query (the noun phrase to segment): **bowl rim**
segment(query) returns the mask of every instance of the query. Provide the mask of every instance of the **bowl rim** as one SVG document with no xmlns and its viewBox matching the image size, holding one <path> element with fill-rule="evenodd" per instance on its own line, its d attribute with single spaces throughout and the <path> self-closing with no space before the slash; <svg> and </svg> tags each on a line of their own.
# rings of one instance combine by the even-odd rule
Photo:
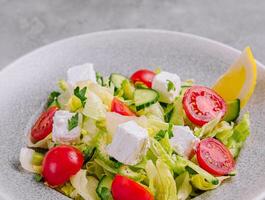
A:
<svg viewBox="0 0 265 200">
<path fill-rule="evenodd" d="M 93 36 L 110 34 L 131 32 L 154 33 L 158 34 L 160 33 L 172 35 L 177 35 L 186 37 L 203 41 L 220 47 L 233 52 L 239 55 L 241 51 L 235 48 L 221 42 L 205 37 L 197 35 L 190 33 L 176 31 L 159 29 L 144 29 L 133 28 L 129 29 L 116 29 L 99 31 L 77 35 L 76 35 L 58 40 L 55 41 L 42 46 L 19 57 L 10 63 L 5 66 L 1 69 L 0 70 L 0 74 L 2 74 L 8 67 L 8 69 L 13 68 L 16 64 L 18 62 L 31 55 L 50 47 L 55 46 L 59 44 L 67 42 L 81 38 Z M 255 59 L 256 61 L 257 66 L 262 69 L 265 70 L 265 65 L 264 65 L 259 61 Z"/>
</svg>

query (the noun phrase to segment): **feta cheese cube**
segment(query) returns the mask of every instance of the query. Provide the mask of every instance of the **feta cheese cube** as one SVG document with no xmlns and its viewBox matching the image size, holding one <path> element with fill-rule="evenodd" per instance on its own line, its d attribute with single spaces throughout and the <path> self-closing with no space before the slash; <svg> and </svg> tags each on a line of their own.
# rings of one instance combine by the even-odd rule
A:
<svg viewBox="0 0 265 200">
<path fill-rule="evenodd" d="M 181 88 L 181 81 L 178 75 L 176 74 L 163 71 L 161 73 L 157 74 L 154 78 L 152 82 L 152 89 L 153 89 L 160 93 L 160 97 L 159 101 L 166 103 L 172 103 L 177 96 L 179 95 Z"/>
<path fill-rule="evenodd" d="M 109 134 L 110 133 L 113 137 L 115 133 L 117 128 L 119 125 L 129 121 L 133 120 L 137 118 L 136 116 L 127 116 L 121 115 L 115 112 L 107 112 L 106 115 L 106 128 Z"/>
<path fill-rule="evenodd" d="M 109 155 L 117 160 L 122 163 L 129 165 L 133 165 L 137 164 L 146 153 L 149 147 L 148 133 L 147 130 L 141 127 L 134 121 L 129 121 L 118 126 L 114 137 L 112 143 L 107 146 L 107 151 Z"/>
<path fill-rule="evenodd" d="M 96 73 L 94 69 L 93 64 L 89 63 L 85 63 L 85 64 L 80 65 L 69 68 L 67 72 L 67 82 L 73 86 L 74 85 L 78 82 L 82 81 L 86 81 L 89 80 L 95 83 L 96 83 Z"/>
<path fill-rule="evenodd" d="M 173 129 L 173 136 L 174 137 L 170 138 L 170 143 L 173 149 L 180 155 L 188 158 L 191 154 L 194 148 L 199 141 L 199 139 L 193 135 L 193 133 L 188 126 L 174 126 Z"/>
<path fill-rule="evenodd" d="M 58 112 L 57 110 L 53 118 L 53 122 L 52 139 L 54 142 L 63 143 L 69 143 L 79 139 L 81 130 L 80 128 L 80 124 L 82 120 L 82 117 L 79 113 L 78 122 L 78 126 L 69 131 L 68 128 L 68 120 L 72 120 L 70 119 L 77 113 L 71 113 L 68 111 L 59 110 Z"/>
</svg>

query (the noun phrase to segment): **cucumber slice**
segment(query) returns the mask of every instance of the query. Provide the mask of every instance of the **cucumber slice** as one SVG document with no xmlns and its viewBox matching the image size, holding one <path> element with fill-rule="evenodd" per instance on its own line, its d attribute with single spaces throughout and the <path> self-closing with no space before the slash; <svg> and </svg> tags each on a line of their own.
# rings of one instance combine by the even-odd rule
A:
<svg viewBox="0 0 265 200">
<path fill-rule="evenodd" d="M 96 191 L 101 200 L 113 200 L 113 198 L 111 192 L 112 178 L 108 176 L 104 175 L 100 180 L 97 187 Z"/>
<path fill-rule="evenodd" d="M 110 77 L 111 82 L 113 83 L 116 89 L 117 89 L 121 88 L 122 82 L 127 79 L 128 80 L 126 77 L 120 74 L 116 73 L 112 73 Z"/>
<path fill-rule="evenodd" d="M 150 106 L 151 105 L 157 102 L 159 98 L 159 93 L 152 89 L 142 88 L 140 89 L 136 89 L 134 93 L 134 101 L 136 108 L 137 111 Z"/>
<path fill-rule="evenodd" d="M 240 113 L 240 100 L 238 99 L 237 99 L 227 102 L 227 111 L 223 119 L 223 120 L 228 122 L 235 121 L 238 117 Z"/>
</svg>

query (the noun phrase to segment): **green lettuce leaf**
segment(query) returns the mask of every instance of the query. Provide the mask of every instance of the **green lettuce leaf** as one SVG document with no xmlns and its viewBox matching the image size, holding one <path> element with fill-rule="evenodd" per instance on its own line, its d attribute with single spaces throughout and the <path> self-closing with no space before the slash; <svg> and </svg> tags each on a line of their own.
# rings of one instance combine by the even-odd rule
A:
<svg viewBox="0 0 265 200">
<path fill-rule="evenodd" d="M 192 191 L 192 187 L 190 183 L 190 179 L 189 174 L 188 172 L 184 172 L 175 179 L 178 193 L 177 194 L 178 200 L 186 200 L 189 196 Z"/>
<path fill-rule="evenodd" d="M 145 116 L 149 117 L 152 116 L 153 118 L 161 121 L 164 122 L 164 113 L 163 109 L 159 103 L 158 102 L 154 104 L 145 109 Z"/>
<path fill-rule="evenodd" d="M 171 123 L 175 125 L 182 125 L 182 126 L 184 125 L 184 121 L 185 115 L 183 107 L 182 100 L 183 99 L 181 95 L 180 97 L 177 98 L 174 103 L 174 107 L 172 113 L 172 115 L 169 121 L 169 123 Z"/>
<path fill-rule="evenodd" d="M 200 174 L 196 174 L 191 177 L 191 182 L 194 187 L 200 190 L 205 190 L 203 191 L 210 190 L 217 188 L 222 182 L 223 181 L 226 179 L 230 178 L 230 176 L 225 176 L 217 177 L 218 181 L 218 185 L 217 183 L 216 185 L 209 182 L 204 179 Z"/>
<path fill-rule="evenodd" d="M 176 183 L 173 176 L 171 171 L 165 163 L 160 159 L 159 158 L 156 162 L 156 166 L 155 167 L 152 161 L 148 161 L 146 167 L 147 174 L 149 182 L 149 187 L 151 191 L 155 194 L 157 200 L 176 200 L 177 198 L 177 190 Z"/>
<path fill-rule="evenodd" d="M 86 102 L 85 106 L 82 113 L 86 116 L 92 119 L 97 120 L 104 120 L 106 115 L 106 108 L 103 103 L 101 99 L 94 93 L 90 91 L 89 90 L 86 94 L 87 99 Z"/>
<path fill-rule="evenodd" d="M 151 144 L 150 149 L 155 156 L 159 159 L 161 160 L 168 165 L 171 170 L 178 174 L 179 174 L 185 171 L 185 163 L 183 162 L 176 162 L 176 157 L 174 160 L 174 157 L 169 154 L 168 153 L 159 142 L 154 139 L 151 138 L 150 141 Z"/>
<path fill-rule="evenodd" d="M 87 178 L 86 171 L 81 169 L 79 172 L 70 178 L 70 182 L 77 192 L 79 194 L 86 200 L 97 200 L 101 199 L 97 196 L 96 190 L 98 184 L 98 180 L 95 178 L 91 176 L 88 176 Z"/>
<path fill-rule="evenodd" d="M 194 133 L 194 135 L 200 138 L 203 138 L 210 137 L 211 134 L 214 129 L 220 121 L 221 119 L 221 115 L 218 116 L 209 122 L 203 125 L 202 127 L 198 128 L 196 126 Z"/>
<path fill-rule="evenodd" d="M 237 157 L 243 145 L 250 133 L 250 128 L 249 113 L 245 114 L 240 122 L 234 127 L 232 136 L 228 139 L 227 147 L 229 148 L 231 152 L 234 157 Z"/>
<path fill-rule="evenodd" d="M 70 182 L 66 182 L 66 183 L 60 186 L 56 187 L 56 190 L 60 191 L 62 193 L 67 196 L 71 198 L 76 198 L 74 199 L 78 198 L 79 195 L 77 193 L 75 189 Z"/>
</svg>

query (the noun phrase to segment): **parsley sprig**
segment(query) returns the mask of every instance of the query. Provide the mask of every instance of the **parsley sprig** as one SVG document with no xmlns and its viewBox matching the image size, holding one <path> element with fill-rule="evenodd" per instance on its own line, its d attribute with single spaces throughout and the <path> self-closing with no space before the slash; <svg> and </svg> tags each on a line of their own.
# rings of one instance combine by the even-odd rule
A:
<svg viewBox="0 0 265 200">
<path fill-rule="evenodd" d="M 75 88 L 74 91 L 74 95 L 79 98 L 81 102 L 83 107 L 84 107 L 86 102 L 87 98 L 85 95 L 86 93 L 87 87 L 85 87 L 80 90 L 79 86 Z"/>
<path fill-rule="evenodd" d="M 70 131 L 76 127 L 78 126 L 78 113 L 75 114 L 75 115 L 70 118 L 72 119 L 68 119 L 68 131 Z"/>
<path fill-rule="evenodd" d="M 48 98 L 47 105 L 47 107 L 55 106 L 60 107 L 58 100 L 58 96 L 60 95 L 60 92 L 54 91 L 52 92 L 51 92 Z"/>
<path fill-rule="evenodd" d="M 169 123 L 169 126 L 167 130 L 161 130 L 153 137 L 158 141 L 162 140 L 165 136 L 167 133 L 170 140 L 171 137 L 173 137 L 173 124 Z"/>
<path fill-rule="evenodd" d="M 167 80 L 167 89 L 169 93 L 171 90 L 175 91 L 176 90 L 175 86 L 173 82 L 169 80 Z"/>
</svg>

